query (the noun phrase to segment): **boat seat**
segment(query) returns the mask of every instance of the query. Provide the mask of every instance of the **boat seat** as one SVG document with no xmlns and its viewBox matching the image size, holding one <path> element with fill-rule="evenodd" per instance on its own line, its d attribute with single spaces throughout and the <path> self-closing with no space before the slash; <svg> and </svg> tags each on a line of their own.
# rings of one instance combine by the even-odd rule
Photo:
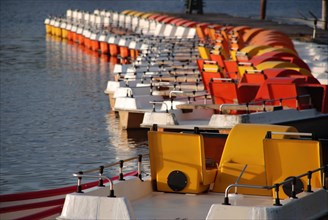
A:
<svg viewBox="0 0 328 220">
<path fill-rule="evenodd" d="M 210 90 L 209 85 L 212 79 L 215 78 L 224 78 L 223 74 L 219 72 L 201 72 L 202 80 L 204 85 L 204 89 L 209 92 Z"/>
<path fill-rule="evenodd" d="M 216 61 L 221 68 L 225 67 L 224 66 L 224 61 L 225 59 L 223 55 L 215 54 L 211 54 L 210 57 L 212 61 Z"/>
<path fill-rule="evenodd" d="M 202 135 L 198 134 L 193 134 L 170 132 L 165 132 L 149 131 L 148 134 L 150 158 L 152 180 L 158 191 L 167 192 L 190 193 L 201 193 L 207 191 L 211 183 L 213 183 L 217 172 L 217 167 L 209 169 L 206 168 L 206 162 L 204 150 L 204 141 Z"/>
<path fill-rule="evenodd" d="M 253 101 L 260 87 L 260 84 L 258 83 L 240 83 L 238 86 L 238 102 L 241 103 L 248 103 Z"/>
<path fill-rule="evenodd" d="M 204 63 L 203 66 L 203 71 L 208 72 L 219 72 L 221 71 L 220 68 L 218 64 L 210 64 Z"/>
<path fill-rule="evenodd" d="M 266 135 L 267 131 L 296 131 L 295 127 L 272 125 L 248 124 L 236 124 L 230 132 L 225 144 L 218 170 L 218 173 L 213 187 L 213 191 L 223 193 L 228 185 L 235 183 L 246 164 L 248 166 L 238 182 L 240 184 L 260 185 L 264 186 L 267 185 L 267 175 L 263 150 L 263 140 Z M 262 190 L 247 188 L 238 188 L 238 192 L 243 194 L 260 195 L 272 196 L 272 192 L 269 190 Z"/>
<path fill-rule="evenodd" d="M 272 185 L 284 181 L 289 177 L 299 175 L 315 169 L 321 166 L 321 155 L 320 153 L 321 149 L 319 141 L 301 139 L 303 140 L 293 139 L 278 139 L 273 136 L 274 139 L 264 139 L 263 143 L 265 164 L 266 164 L 267 176 L 267 181 L 268 185 Z M 319 188 L 322 186 L 321 181 L 321 177 L 320 172 L 312 173 L 311 185 L 315 188 Z M 279 198 L 284 199 L 290 197 L 284 192 L 284 188 L 282 185 L 279 190 Z M 307 176 L 303 176 L 301 180 L 304 189 L 306 190 L 307 182 L 308 181 Z M 301 188 L 296 185 L 296 192 L 301 192 Z M 274 188 L 272 192 L 274 194 Z"/>
<path fill-rule="evenodd" d="M 200 45 L 199 44 L 198 49 L 201 59 L 208 60 L 210 59 L 210 53 L 209 49 L 202 45 Z"/>
<path fill-rule="evenodd" d="M 238 65 L 238 72 L 241 77 L 245 74 L 244 73 L 250 70 L 254 70 L 256 69 L 252 66 L 248 65 Z"/>
<path fill-rule="evenodd" d="M 282 106 L 286 106 L 290 108 L 295 108 L 302 109 L 309 108 L 309 98 L 300 98 L 297 103 L 297 96 L 308 95 L 307 91 L 304 87 L 298 86 L 305 83 L 305 79 L 301 78 L 285 77 L 273 77 L 275 78 L 270 78 L 265 81 L 261 86 L 258 91 L 255 97 L 255 101 L 268 100 L 273 100 L 269 103 L 273 105 L 278 105 L 282 104 Z M 280 98 L 283 101 L 280 104 Z"/>
<path fill-rule="evenodd" d="M 239 73 L 238 66 L 237 62 L 232 60 L 224 60 L 224 69 L 226 73 L 237 73 L 237 74 Z"/>
<path fill-rule="evenodd" d="M 240 81 L 242 83 L 259 83 L 259 84 L 264 82 L 266 79 L 266 75 L 265 75 L 262 73 L 244 73 Z"/>
<path fill-rule="evenodd" d="M 253 101 L 260 87 L 261 86 L 257 83 L 240 83 L 239 85 L 234 82 L 229 81 L 213 80 L 209 84 L 210 93 L 211 93 L 213 101 L 216 104 L 226 104 L 224 103 L 233 104 L 244 104 Z M 229 112 L 232 113 L 234 112 Z"/>
<path fill-rule="evenodd" d="M 238 103 L 238 87 L 236 83 L 234 82 L 228 81 L 214 80 L 209 84 L 210 90 L 210 92 L 212 96 L 213 101 L 215 104 L 234 103 Z"/>
</svg>

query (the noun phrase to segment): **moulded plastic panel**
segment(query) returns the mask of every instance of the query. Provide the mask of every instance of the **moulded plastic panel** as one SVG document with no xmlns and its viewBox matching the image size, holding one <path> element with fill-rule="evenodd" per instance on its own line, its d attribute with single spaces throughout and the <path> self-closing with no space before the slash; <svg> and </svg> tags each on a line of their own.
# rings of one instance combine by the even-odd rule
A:
<svg viewBox="0 0 328 220">
<path fill-rule="evenodd" d="M 209 92 L 210 90 L 209 84 L 210 84 L 212 78 L 223 78 L 222 74 L 219 72 L 201 72 L 202 80 L 204 85 L 204 89 Z"/>
<path fill-rule="evenodd" d="M 236 61 L 226 60 L 224 60 L 225 69 L 224 69 L 226 73 L 238 73 L 238 65 Z"/>
<path fill-rule="evenodd" d="M 238 71 L 240 76 L 243 76 L 246 71 L 249 70 L 253 70 L 256 69 L 252 66 L 247 65 L 243 66 L 244 65 L 238 65 Z"/>
<path fill-rule="evenodd" d="M 204 148 L 205 154 L 205 158 L 215 160 L 216 163 L 219 164 L 221 159 L 222 154 L 224 147 L 226 141 L 227 135 L 222 135 L 222 134 L 213 136 L 215 135 L 206 136 L 208 135 L 203 135 L 204 144 L 205 150 Z"/>
<path fill-rule="evenodd" d="M 196 26 L 196 33 L 199 40 L 203 42 L 205 41 L 205 34 L 202 28 L 198 26 Z"/>
<path fill-rule="evenodd" d="M 170 16 L 165 15 L 162 15 L 155 18 L 155 20 L 159 22 L 161 22 Z"/>
<path fill-rule="evenodd" d="M 262 70 L 272 68 L 295 68 L 299 67 L 295 64 L 289 63 L 291 62 L 281 61 L 269 61 L 261 63 L 255 66 L 258 70 Z"/>
<path fill-rule="evenodd" d="M 297 131 L 296 128 L 288 126 L 269 125 L 255 124 L 236 124 L 230 132 L 225 144 L 219 167 L 218 174 L 213 189 L 216 192 L 224 192 L 227 186 L 235 182 L 246 164 L 248 165 L 245 172 L 242 176 L 239 183 L 255 185 L 266 185 L 266 167 L 263 149 L 263 139 L 265 138 L 267 131 L 277 131 L 284 132 L 289 131 L 293 132 Z M 272 191 L 248 189 L 238 189 L 238 191 L 248 194 L 262 195 L 264 194 L 269 195 Z M 277 138 L 281 138 L 285 136 L 277 134 Z"/>
<path fill-rule="evenodd" d="M 240 83 L 238 86 L 238 92 L 237 94 L 238 98 L 238 102 L 241 104 L 245 104 L 254 101 L 256 95 L 260 87 L 260 83 Z"/>
<path fill-rule="evenodd" d="M 181 172 L 187 176 L 187 183 L 185 188 L 177 192 L 182 193 L 200 193 L 207 190 L 209 188 L 209 184 L 213 182 L 216 175 L 217 169 L 206 170 L 205 158 L 203 142 L 203 139 L 201 135 L 193 134 L 186 134 L 171 132 L 158 132 L 150 131 L 148 134 L 150 154 L 151 174 L 153 180 L 156 180 L 157 186 L 157 190 L 167 192 L 174 192 L 167 183 L 169 174 L 173 171 L 177 171 Z"/>
<path fill-rule="evenodd" d="M 233 82 L 228 82 L 214 81 L 209 84 L 211 94 L 213 98 L 213 102 L 216 104 L 233 103 L 238 103 L 237 89 L 237 85 Z"/>
<path fill-rule="evenodd" d="M 174 17 L 168 16 L 170 17 L 167 17 L 161 21 L 164 23 L 169 23 L 173 20 L 177 18 L 175 17 Z"/>
<path fill-rule="evenodd" d="M 130 14 L 135 11 L 131 10 L 125 10 L 120 13 L 122 14 L 126 14 L 124 15 Z"/>
<path fill-rule="evenodd" d="M 209 49 L 203 46 L 198 46 L 198 50 L 201 58 L 207 60 L 211 59 L 210 58 L 210 54 Z"/>
<path fill-rule="evenodd" d="M 266 75 L 262 73 L 246 73 L 248 74 L 243 74 L 243 75 L 240 81 L 242 83 L 256 83 L 260 84 L 264 82 L 266 79 Z"/>
<path fill-rule="evenodd" d="M 211 60 L 216 61 L 221 68 L 225 67 L 224 66 L 224 58 L 225 60 L 224 56 L 223 56 L 219 54 L 215 55 L 217 54 L 211 54 L 210 56 Z"/>
<path fill-rule="evenodd" d="M 186 27 L 191 27 L 189 28 L 194 27 L 198 24 L 198 23 L 199 22 L 189 21 L 191 22 L 184 23 L 183 26 Z"/>
<path fill-rule="evenodd" d="M 160 14 L 155 13 L 151 15 L 147 18 L 149 19 L 156 20 L 154 19 L 158 17 L 162 15 Z"/>
<path fill-rule="evenodd" d="M 180 21 L 181 21 L 185 20 L 181 18 L 176 18 L 170 21 L 171 24 L 175 24 Z"/>
<path fill-rule="evenodd" d="M 267 177 L 268 185 L 272 185 L 283 181 L 289 177 L 293 176 L 297 176 L 318 168 L 321 166 L 320 155 L 320 141 L 307 140 L 285 139 L 263 139 L 263 146 L 264 156 L 267 173 Z M 321 179 L 320 172 L 312 173 L 312 177 L 311 181 L 312 187 L 317 188 L 321 188 Z M 288 197 L 283 191 L 281 186 L 278 194 L 280 198 L 286 198 Z M 303 177 L 302 180 L 305 190 L 307 185 L 307 177 Z"/>
<path fill-rule="evenodd" d="M 137 17 L 141 18 L 143 14 L 144 16 L 145 12 L 138 12 L 133 15 L 136 17 Z"/>
<path fill-rule="evenodd" d="M 266 29 L 258 28 L 252 28 L 247 30 L 246 30 L 242 38 L 243 38 L 243 41 L 247 43 L 257 34 L 262 31 Z"/>
<path fill-rule="evenodd" d="M 267 78 L 280 77 L 288 77 L 294 75 L 301 75 L 301 73 L 296 71 L 296 70 L 287 69 L 283 68 L 271 68 L 263 70 L 263 71 Z"/>
<path fill-rule="evenodd" d="M 309 83 L 310 84 L 306 84 L 300 85 L 300 87 L 305 88 L 307 91 L 311 96 L 311 100 L 313 107 L 314 107 L 319 111 L 323 113 L 328 113 L 328 85 L 323 85 L 319 84 Z"/>
<path fill-rule="evenodd" d="M 213 189 L 214 192 L 224 192 L 227 186 L 231 184 L 235 183 L 241 172 L 244 168 L 246 164 L 242 164 L 233 162 L 227 162 L 220 165 L 220 166 L 215 185 Z M 265 167 L 260 165 L 248 164 L 246 169 L 238 183 L 241 184 L 246 184 L 264 186 L 266 185 L 266 178 Z M 261 195 L 271 196 L 272 192 L 269 190 L 262 190 L 247 188 L 238 188 L 237 192 L 242 194 Z M 235 192 L 233 188 L 230 192 L 231 193 Z"/>
<path fill-rule="evenodd" d="M 248 57 L 251 58 L 254 56 L 256 56 L 259 51 L 265 49 L 270 48 L 270 46 L 262 45 L 251 45 L 247 46 L 241 49 L 240 51 L 247 54 Z"/>
<path fill-rule="evenodd" d="M 269 52 L 285 52 L 293 55 L 298 56 L 296 52 L 288 48 L 281 48 L 273 47 L 269 47 L 269 48 L 261 50 L 257 55 L 261 55 Z"/>
<path fill-rule="evenodd" d="M 219 72 L 220 68 L 217 64 L 208 64 L 204 63 L 203 66 L 203 70 L 207 72 Z"/>
<path fill-rule="evenodd" d="M 101 53 L 105 54 L 109 53 L 109 46 L 107 42 L 100 42 L 100 49 Z"/>
<path fill-rule="evenodd" d="M 143 13 L 145 14 L 141 15 L 141 18 L 146 19 L 147 19 L 152 15 L 154 14 L 152 13 Z"/>
<path fill-rule="evenodd" d="M 304 97 L 299 99 L 297 104 L 297 96 L 307 95 L 311 95 L 313 99 L 316 95 L 312 94 L 310 90 L 304 85 L 311 85 L 311 84 L 307 84 L 308 77 L 302 77 L 295 75 L 295 77 L 284 77 L 268 78 L 261 86 L 256 96 L 255 100 L 272 100 L 269 104 L 276 105 L 280 105 L 280 98 L 283 106 L 287 106 L 291 108 L 309 108 L 310 106 L 309 98 Z M 316 103 L 320 103 L 317 107 L 321 106 L 321 100 L 319 101 L 315 99 Z M 317 86 L 319 84 L 312 84 Z"/>
<path fill-rule="evenodd" d="M 226 58 L 224 59 L 230 59 L 230 47 L 228 42 L 229 41 L 225 39 L 221 39 L 221 41 L 216 43 L 214 47 L 215 47 L 219 48 L 220 53 Z"/>
</svg>

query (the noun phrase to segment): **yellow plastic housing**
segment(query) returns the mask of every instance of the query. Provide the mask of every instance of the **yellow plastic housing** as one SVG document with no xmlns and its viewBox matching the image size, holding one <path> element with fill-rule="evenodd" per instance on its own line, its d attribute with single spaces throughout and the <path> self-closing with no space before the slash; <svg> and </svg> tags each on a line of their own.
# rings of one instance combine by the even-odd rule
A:
<svg viewBox="0 0 328 220">
<path fill-rule="evenodd" d="M 268 52 L 272 52 L 277 51 L 284 52 L 298 56 L 298 54 L 294 51 L 288 48 L 283 48 L 273 47 L 269 47 L 265 49 L 261 49 L 260 51 L 257 51 L 259 52 L 255 55 L 259 56 Z"/>
<path fill-rule="evenodd" d="M 62 38 L 65 39 L 67 38 L 68 34 L 68 30 L 66 29 L 62 29 Z"/>
<path fill-rule="evenodd" d="M 312 75 L 311 72 L 306 69 L 300 67 L 293 63 L 282 61 L 269 61 L 261 63 L 256 66 L 256 69 L 261 70 L 269 69 L 274 68 L 282 68 L 295 70 L 299 72 L 303 75 L 311 76 Z"/>
<path fill-rule="evenodd" d="M 321 166 L 320 155 L 320 141 L 308 140 L 284 139 L 263 139 L 264 155 L 267 174 L 268 185 L 272 185 L 283 181 L 289 177 L 294 176 L 300 175 L 312 170 L 316 169 Z M 321 188 L 321 177 L 320 172 L 312 173 L 311 185 L 315 188 Z M 282 187 L 280 187 L 279 192 L 279 197 L 283 199 L 288 197 L 283 191 Z M 304 187 L 306 190 L 307 183 L 307 176 L 301 178 Z"/>
<path fill-rule="evenodd" d="M 246 164 L 247 164 L 247 168 L 241 177 L 238 183 L 240 184 L 259 185 L 263 186 L 267 185 L 266 169 L 263 148 L 263 139 L 265 138 L 267 131 L 279 131 L 283 132 L 290 131 L 297 131 L 294 127 L 273 125 L 247 124 L 237 124 L 230 132 L 225 144 L 213 190 L 216 192 L 224 192 L 227 186 L 236 182 Z M 262 190 L 246 188 L 238 188 L 238 193 L 257 195 L 272 195 L 271 190 Z"/>
<path fill-rule="evenodd" d="M 51 34 L 52 32 L 52 26 L 48 24 L 45 25 L 46 32 L 47 34 Z"/>
<path fill-rule="evenodd" d="M 244 76 L 242 75 L 248 70 L 252 70 L 256 69 L 252 66 L 248 65 L 242 66 L 244 65 L 239 65 L 238 67 L 238 71 L 240 75 L 240 76 Z"/>
<path fill-rule="evenodd" d="M 120 13 L 126 15 L 127 15 L 135 11 L 131 10 L 125 10 Z"/>
<path fill-rule="evenodd" d="M 214 169 L 206 169 L 206 165 L 203 141 L 203 137 L 198 134 L 188 134 L 169 132 L 163 132 L 149 131 L 148 135 L 150 158 L 152 180 L 156 182 L 157 191 L 170 192 L 175 192 L 168 186 L 168 177 L 171 172 L 177 170 L 184 173 L 187 177 L 187 183 L 184 189 L 177 192 L 181 193 L 201 193 L 208 190 L 211 183 L 213 183 L 217 172 L 216 166 Z"/>
<path fill-rule="evenodd" d="M 219 72 L 220 70 L 220 69 L 219 65 L 215 64 L 203 64 L 203 70 L 206 72 Z"/>
<path fill-rule="evenodd" d="M 203 46 L 198 46 L 198 49 L 201 59 L 210 60 L 210 53 L 209 49 Z"/>
<path fill-rule="evenodd" d="M 240 50 L 242 52 L 246 54 L 247 54 L 248 58 L 252 58 L 252 57 L 257 55 L 261 50 L 264 50 L 270 48 L 270 46 L 262 45 L 249 45 L 245 47 Z"/>
</svg>

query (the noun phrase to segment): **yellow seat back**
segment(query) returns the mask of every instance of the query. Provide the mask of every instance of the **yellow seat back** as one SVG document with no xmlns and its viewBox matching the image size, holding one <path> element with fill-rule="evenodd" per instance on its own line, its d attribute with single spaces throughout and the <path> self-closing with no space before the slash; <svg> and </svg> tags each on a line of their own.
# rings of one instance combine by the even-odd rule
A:
<svg viewBox="0 0 328 220">
<path fill-rule="evenodd" d="M 273 125 L 251 124 L 237 124 L 230 132 L 225 145 L 221 159 L 217 176 L 213 189 L 216 192 L 224 192 L 228 185 L 235 183 L 245 165 L 247 164 L 247 168 L 241 177 L 238 183 L 240 184 L 261 185 L 267 185 L 267 181 L 263 149 L 263 139 L 265 138 L 267 131 L 296 131 L 295 127 Z M 264 195 L 272 195 L 271 191 L 267 190 L 262 190 L 243 188 L 239 188 L 238 192 L 245 194 Z"/>
<path fill-rule="evenodd" d="M 206 60 L 210 60 L 210 53 L 209 49 L 202 45 L 199 45 L 198 48 L 199 54 L 201 58 L 202 59 Z"/>
<path fill-rule="evenodd" d="M 205 63 L 204 62 L 203 67 L 204 72 L 220 72 L 221 70 L 218 64 L 207 64 Z"/>
<path fill-rule="evenodd" d="M 242 77 L 247 70 L 254 70 L 255 68 L 253 66 L 249 65 L 238 65 L 238 71 L 241 77 Z"/>
<path fill-rule="evenodd" d="M 171 132 L 163 132 L 149 131 L 148 136 L 150 156 L 151 172 L 152 180 L 156 183 L 157 191 L 187 193 L 200 193 L 208 190 L 209 186 L 214 180 L 217 169 L 206 170 L 205 158 L 203 142 L 203 137 L 198 134 L 187 134 Z M 175 189 L 170 186 L 170 177 L 172 177 L 171 182 L 175 182 L 179 185 L 186 185 L 179 189 Z M 185 184 L 181 182 L 181 175 L 185 180 Z"/>
<path fill-rule="evenodd" d="M 269 48 L 270 48 L 270 46 L 264 45 L 249 45 L 245 47 L 240 50 L 242 52 L 246 54 L 247 54 L 247 55 L 249 59 L 256 55 L 258 55 L 256 54 L 260 52 L 259 51 Z"/>
<path fill-rule="evenodd" d="M 311 170 L 317 169 L 321 166 L 320 155 L 320 141 L 308 140 L 284 139 L 264 139 L 263 142 L 265 163 L 266 165 L 267 177 L 268 185 L 272 185 L 283 181 L 289 177 L 296 176 L 303 174 Z M 312 173 L 311 183 L 312 187 L 321 188 L 321 181 L 320 172 Z M 288 197 L 283 190 L 282 185 L 279 190 L 279 197 L 283 199 Z M 307 176 L 301 178 L 301 180 L 306 191 L 307 181 Z"/>
</svg>

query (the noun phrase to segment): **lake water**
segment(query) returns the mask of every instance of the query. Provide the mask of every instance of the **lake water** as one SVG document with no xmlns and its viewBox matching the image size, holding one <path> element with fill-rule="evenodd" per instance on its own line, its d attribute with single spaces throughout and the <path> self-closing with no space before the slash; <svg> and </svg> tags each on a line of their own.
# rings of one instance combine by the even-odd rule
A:
<svg viewBox="0 0 328 220">
<path fill-rule="evenodd" d="M 0 123 L 1 154 L 0 169 L 0 193 L 3 194 L 53 188 L 75 184 L 76 180 L 72 177 L 72 173 L 85 169 L 94 168 L 106 162 L 111 162 L 141 154 L 146 153 L 147 149 L 145 132 L 136 131 L 132 132 L 121 131 L 118 121 L 110 110 L 107 97 L 104 93 L 107 81 L 112 77 L 110 73 L 113 66 L 109 61 L 108 57 L 86 52 L 79 46 L 70 44 L 51 37 L 46 37 L 43 22 L 48 15 L 63 16 L 67 9 L 77 9 L 89 11 L 96 9 L 121 10 L 129 9 L 145 11 L 184 12 L 184 1 L 180 0 L 118 0 L 1 0 L 0 27 L 0 72 L 1 76 Z M 268 0 L 267 17 L 298 17 L 298 10 L 306 13 L 309 9 L 319 17 L 321 12 L 321 0 L 298 0 L 292 1 L 278 0 L 274 1 Z M 205 0 L 204 12 L 217 12 L 243 16 L 257 17 L 259 13 L 259 0 Z"/>
</svg>

